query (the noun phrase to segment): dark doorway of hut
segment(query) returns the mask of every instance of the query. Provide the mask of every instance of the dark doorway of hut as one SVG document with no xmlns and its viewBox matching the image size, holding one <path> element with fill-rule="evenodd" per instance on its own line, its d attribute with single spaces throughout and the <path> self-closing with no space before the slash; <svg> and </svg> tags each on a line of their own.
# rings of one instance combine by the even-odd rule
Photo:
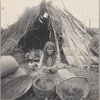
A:
<svg viewBox="0 0 100 100">
<path fill-rule="evenodd" d="M 34 23 L 31 28 L 27 33 L 26 35 L 22 37 L 18 44 L 19 47 L 20 45 L 21 50 L 25 52 L 27 52 L 33 49 L 38 49 L 36 50 L 40 49 L 43 50 L 44 46 L 47 41 L 49 41 L 51 36 L 50 35 L 51 32 L 53 36 L 53 34 L 54 34 L 52 29 L 51 28 L 49 18 L 50 17 L 46 18 L 42 18 L 41 20 L 41 16 L 40 14 Z"/>
<path fill-rule="evenodd" d="M 47 41 L 50 41 L 55 42 L 55 38 L 54 33 L 50 19 L 50 18 L 49 16 L 45 18 L 42 18 L 42 16 L 46 13 L 48 12 L 44 11 L 44 13 L 42 12 L 43 13 L 39 15 L 32 26 L 31 26 L 30 30 L 26 33 L 27 34 L 23 36 L 20 40 L 18 44 L 18 45 L 21 49 L 22 51 L 26 53 L 27 52 L 31 51 L 32 49 L 39 50 L 37 49 L 43 50 L 44 47 Z M 63 52 L 63 50 L 61 50 L 62 45 L 59 44 L 60 53 L 61 61 L 61 62 L 65 63 L 69 64 L 68 63 Z"/>
</svg>

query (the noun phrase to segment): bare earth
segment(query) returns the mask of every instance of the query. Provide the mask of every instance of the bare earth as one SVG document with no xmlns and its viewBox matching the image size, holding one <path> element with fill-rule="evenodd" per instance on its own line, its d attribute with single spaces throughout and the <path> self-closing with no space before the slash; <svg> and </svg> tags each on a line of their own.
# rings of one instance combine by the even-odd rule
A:
<svg viewBox="0 0 100 100">
<path fill-rule="evenodd" d="M 90 90 L 89 94 L 85 100 L 99 100 L 99 65 L 95 65 L 91 67 L 90 71 L 82 70 L 83 71 L 76 69 L 78 68 L 72 68 L 74 67 L 71 68 L 70 66 L 69 70 L 79 76 L 84 76 L 88 78 L 90 86 Z M 37 100 L 34 96 L 33 91 L 32 93 L 32 89 L 30 89 L 30 91 L 25 94 L 25 95 L 18 99 L 16 100 Z"/>
</svg>

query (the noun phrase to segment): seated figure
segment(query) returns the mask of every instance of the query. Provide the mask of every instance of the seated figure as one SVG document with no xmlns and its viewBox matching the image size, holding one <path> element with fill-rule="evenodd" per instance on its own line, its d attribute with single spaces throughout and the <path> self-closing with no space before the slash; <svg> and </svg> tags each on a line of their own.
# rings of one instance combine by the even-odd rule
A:
<svg viewBox="0 0 100 100">
<path fill-rule="evenodd" d="M 45 74 L 45 76 L 51 79 L 56 83 L 54 84 L 57 84 L 62 81 L 69 78 L 76 76 L 67 69 L 67 65 L 63 63 L 61 63 L 57 55 L 57 52 L 56 47 L 54 43 L 49 41 L 50 42 L 47 42 L 44 48 L 43 53 L 40 59 L 40 60 L 38 67 L 38 71 L 39 69 L 40 73 Z"/>
</svg>

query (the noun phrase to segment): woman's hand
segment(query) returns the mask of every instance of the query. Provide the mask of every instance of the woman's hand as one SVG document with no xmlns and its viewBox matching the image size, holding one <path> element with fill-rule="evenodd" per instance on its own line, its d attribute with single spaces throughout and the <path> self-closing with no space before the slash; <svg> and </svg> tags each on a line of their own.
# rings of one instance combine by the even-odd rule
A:
<svg viewBox="0 0 100 100">
<path fill-rule="evenodd" d="M 42 68 L 42 72 L 45 73 L 52 73 L 52 74 L 57 72 L 58 68 L 56 66 L 50 67 L 43 66 Z"/>
<path fill-rule="evenodd" d="M 49 72 L 49 68 L 45 66 L 43 66 L 42 71 L 45 73 Z"/>
<path fill-rule="evenodd" d="M 56 66 L 55 67 L 51 67 L 49 68 L 49 72 L 53 74 L 57 72 L 57 70 L 58 70 Z"/>
<path fill-rule="evenodd" d="M 56 65 L 58 69 L 62 69 L 67 68 L 67 65 L 64 63 L 60 63 Z"/>
</svg>

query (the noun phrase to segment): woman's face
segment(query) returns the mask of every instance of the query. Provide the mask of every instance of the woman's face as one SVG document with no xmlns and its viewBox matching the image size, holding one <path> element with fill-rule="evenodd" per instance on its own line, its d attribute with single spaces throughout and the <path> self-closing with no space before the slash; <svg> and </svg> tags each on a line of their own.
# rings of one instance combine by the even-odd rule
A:
<svg viewBox="0 0 100 100">
<path fill-rule="evenodd" d="M 47 53 L 49 56 L 53 55 L 54 52 L 54 48 L 52 47 L 47 47 Z"/>
</svg>

